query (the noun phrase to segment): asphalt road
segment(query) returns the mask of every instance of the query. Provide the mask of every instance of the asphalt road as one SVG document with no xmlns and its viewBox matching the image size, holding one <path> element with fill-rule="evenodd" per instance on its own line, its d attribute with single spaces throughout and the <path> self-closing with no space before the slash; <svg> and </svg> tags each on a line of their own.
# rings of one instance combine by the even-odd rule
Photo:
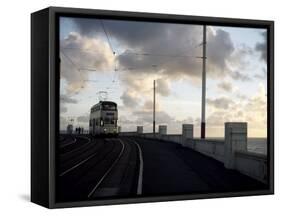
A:
<svg viewBox="0 0 281 216">
<path fill-rule="evenodd" d="M 203 155 L 188 148 L 184 148 L 174 143 L 131 137 L 101 138 L 91 138 L 86 135 L 62 135 L 60 139 L 60 143 L 57 149 L 58 153 L 57 158 L 56 198 L 58 202 L 80 201 L 105 198 L 120 197 L 154 196 L 161 195 L 221 192 L 263 189 L 267 186 L 236 171 L 225 169 L 222 163 Z"/>
<path fill-rule="evenodd" d="M 77 135 L 73 136 L 64 136 L 61 140 L 58 150 L 59 154 L 57 160 L 57 202 L 75 201 L 94 199 L 102 197 L 129 196 L 133 196 L 138 193 L 138 188 L 142 186 L 138 183 L 140 174 L 139 151 L 137 144 L 131 142 L 126 139 L 114 138 L 95 138 L 91 140 L 88 136 L 82 135 Z"/>
</svg>

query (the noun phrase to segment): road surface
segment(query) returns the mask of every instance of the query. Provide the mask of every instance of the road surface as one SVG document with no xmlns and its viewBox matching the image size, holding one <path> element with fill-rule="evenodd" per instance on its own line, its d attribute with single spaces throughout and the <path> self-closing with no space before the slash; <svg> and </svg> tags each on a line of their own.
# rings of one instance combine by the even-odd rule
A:
<svg viewBox="0 0 281 216">
<path fill-rule="evenodd" d="M 105 198 L 122 197 L 153 196 L 199 193 L 222 192 L 263 189 L 267 186 L 259 182 L 236 171 L 225 169 L 222 163 L 201 154 L 188 148 L 184 148 L 175 143 L 132 137 L 100 138 L 91 138 L 86 135 L 61 135 L 60 140 L 60 144 L 57 149 L 57 192 L 56 197 L 58 202 L 81 201 Z"/>
</svg>

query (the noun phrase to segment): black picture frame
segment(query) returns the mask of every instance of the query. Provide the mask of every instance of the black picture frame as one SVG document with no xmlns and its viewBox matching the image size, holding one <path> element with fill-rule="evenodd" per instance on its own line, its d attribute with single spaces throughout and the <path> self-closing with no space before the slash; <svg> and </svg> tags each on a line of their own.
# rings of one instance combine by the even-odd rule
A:
<svg viewBox="0 0 281 216">
<path fill-rule="evenodd" d="M 209 17 L 178 15 L 116 11 L 85 9 L 54 7 L 51 7 L 35 12 L 31 16 L 31 201 L 48 208 L 57 208 L 99 205 L 152 202 L 179 200 L 184 200 L 242 196 L 257 195 L 265 195 L 274 193 L 274 21 L 240 19 Z M 58 16 L 87 17 L 111 19 L 162 22 L 192 24 L 200 24 L 221 26 L 267 28 L 267 56 L 268 62 L 267 66 L 268 76 L 267 85 L 268 113 L 267 111 L 268 127 L 267 133 L 268 141 L 268 152 L 267 156 L 268 168 L 269 188 L 265 190 L 204 194 L 193 194 L 169 196 L 113 199 L 59 203 L 55 202 L 55 181 L 56 171 L 55 167 L 56 155 L 56 141 L 58 137 L 59 119 L 59 55 Z"/>
</svg>

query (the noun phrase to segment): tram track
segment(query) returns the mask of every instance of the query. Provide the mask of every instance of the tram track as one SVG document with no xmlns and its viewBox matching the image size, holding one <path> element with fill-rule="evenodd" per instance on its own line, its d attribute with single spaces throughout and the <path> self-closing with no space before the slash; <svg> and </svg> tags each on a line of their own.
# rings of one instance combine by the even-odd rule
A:
<svg viewBox="0 0 281 216">
<path fill-rule="evenodd" d="M 97 138 L 94 143 L 88 144 L 84 143 L 78 150 L 73 150 L 70 157 L 68 157 L 60 167 L 60 171 L 58 174 L 58 185 L 59 195 L 58 200 L 71 201 L 78 199 L 84 200 L 95 199 L 99 197 L 138 195 L 142 194 L 143 161 L 141 155 L 141 150 L 137 143 L 133 140 L 122 138 Z M 61 154 L 62 157 L 65 154 Z"/>
<path fill-rule="evenodd" d="M 78 138 L 85 139 L 88 141 L 85 143 L 81 144 L 75 148 L 71 150 L 66 152 L 62 152 L 60 155 L 60 156 L 62 160 L 66 160 L 71 159 L 72 156 L 75 156 L 79 154 L 83 154 L 85 151 L 89 150 L 89 147 L 91 147 L 97 143 L 92 142 L 90 138 L 84 137 L 80 137 Z"/>
<path fill-rule="evenodd" d="M 68 136 L 72 138 L 72 140 L 60 145 L 59 148 L 62 149 L 66 147 L 75 143 L 76 141 L 77 143 L 77 139 L 75 137 L 71 136 Z M 65 142 L 66 138 L 64 136 L 64 141 L 63 139 L 62 143 Z"/>
<path fill-rule="evenodd" d="M 121 143 L 122 147 L 120 151 L 120 152 L 117 157 L 112 164 L 107 170 L 97 183 L 94 187 L 90 192 L 88 195 L 88 199 L 89 198 L 94 194 L 97 189 L 108 175 L 116 165 L 120 159 L 123 153 L 125 148 L 125 144 L 119 139 L 117 140 Z"/>
</svg>

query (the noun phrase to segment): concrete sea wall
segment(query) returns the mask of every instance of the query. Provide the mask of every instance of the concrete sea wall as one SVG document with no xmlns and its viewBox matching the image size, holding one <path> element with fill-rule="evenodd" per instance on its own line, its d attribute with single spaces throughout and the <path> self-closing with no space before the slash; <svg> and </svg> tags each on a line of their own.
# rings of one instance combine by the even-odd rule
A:
<svg viewBox="0 0 281 216">
<path fill-rule="evenodd" d="M 205 139 L 193 138 L 193 124 L 184 124 L 182 127 L 182 134 L 167 134 L 167 126 L 161 125 L 158 127 L 160 128 L 159 133 L 143 133 L 143 129 L 142 126 L 138 126 L 137 132 L 123 132 L 119 134 L 122 136 L 137 136 L 150 139 L 156 139 L 160 140 L 173 142 L 180 145 L 184 147 L 190 148 L 205 155 L 213 158 L 223 163 L 227 169 L 234 169 L 240 172 L 264 183 L 267 183 L 267 159 L 266 155 L 256 153 L 248 152 L 247 149 L 247 123 L 241 122 L 226 122 L 225 125 L 225 137 L 221 140 Z"/>
</svg>

